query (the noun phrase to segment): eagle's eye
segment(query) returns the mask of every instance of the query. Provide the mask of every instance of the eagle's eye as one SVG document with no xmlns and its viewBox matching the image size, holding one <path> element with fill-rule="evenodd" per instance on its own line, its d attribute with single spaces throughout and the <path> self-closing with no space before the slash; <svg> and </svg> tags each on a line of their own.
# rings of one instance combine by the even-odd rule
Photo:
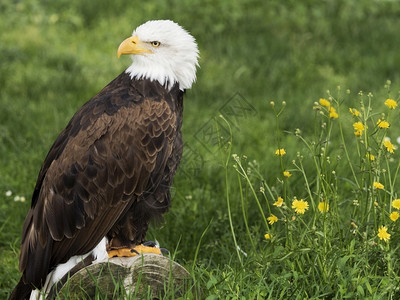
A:
<svg viewBox="0 0 400 300">
<path fill-rule="evenodd" d="M 153 41 L 149 43 L 154 47 L 158 47 L 162 44 L 158 41 Z"/>
</svg>

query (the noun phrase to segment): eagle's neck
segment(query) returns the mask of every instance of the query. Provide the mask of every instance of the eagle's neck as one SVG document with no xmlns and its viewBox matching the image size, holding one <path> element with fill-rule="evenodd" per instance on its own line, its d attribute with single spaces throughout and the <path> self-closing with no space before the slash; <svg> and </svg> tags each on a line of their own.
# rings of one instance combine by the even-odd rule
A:
<svg viewBox="0 0 400 300">
<path fill-rule="evenodd" d="M 134 56 L 133 61 L 126 71 L 126 73 L 130 75 L 131 79 L 135 79 L 138 80 L 143 79 L 147 79 L 151 81 L 156 81 L 169 90 L 173 87 L 174 84 L 178 82 L 178 79 L 172 70 L 171 66 L 167 66 L 165 62 L 160 62 L 154 59 L 147 56 L 146 57 L 138 56 Z"/>
<path fill-rule="evenodd" d="M 132 55 L 132 64 L 126 69 L 126 73 L 130 75 L 131 79 L 146 79 L 158 82 L 168 90 L 170 90 L 177 82 L 179 85 L 179 89 L 183 91 L 187 89 L 190 89 L 193 83 L 196 79 L 196 64 L 188 60 L 182 59 L 182 61 L 161 59 L 162 57 L 155 56 L 150 55 L 146 56 L 140 55 Z"/>
</svg>

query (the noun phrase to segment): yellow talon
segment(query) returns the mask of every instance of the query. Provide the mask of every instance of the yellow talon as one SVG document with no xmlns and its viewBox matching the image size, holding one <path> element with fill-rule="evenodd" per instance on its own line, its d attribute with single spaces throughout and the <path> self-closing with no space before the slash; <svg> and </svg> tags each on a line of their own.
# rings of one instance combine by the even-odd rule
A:
<svg viewBox="0 0 400 300">
<path fill-rule="evenodd" d="M 117 256 L 118 257 L 131 257 L 135 256 L 139 254 L 150 253 L 152 253 L 160 255 L 162 254 L 160 249 L 156 247 L 150 247 L 142 245 L 137 245 L 136 247 L 132 248 L 125 248 L 112 250 L 108 251 L 108 254 L 109 258 Z"/>
</svg>

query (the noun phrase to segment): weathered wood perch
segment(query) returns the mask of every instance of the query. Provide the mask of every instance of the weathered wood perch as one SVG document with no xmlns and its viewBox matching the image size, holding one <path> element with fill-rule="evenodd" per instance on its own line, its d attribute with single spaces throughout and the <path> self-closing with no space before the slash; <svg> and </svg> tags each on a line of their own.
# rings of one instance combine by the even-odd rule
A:
<svg viewBox="0 0 400 300">
<path fill-rule="evenodd" d="M 124 289 L 128 295 L 136 295 L 135 299 L 140 299 L 146 295 L 151 291 L 152 298 L 157 298 L 164 295 L 166 291 L 178 297 L 182 296 L 191 286 L 192 282 L 191 277 L 187 270 L 177 263 L 162 255 L 150 254 L 146 254 L 133 257 L 125 257 L 121 258 L 117 257 L 112 258 L 107 262 L 103 262 L 91 264 L 85 267 L 83 263 L 71 271 L 69 276 L 66 275 L 60 282 L 53 287 L 47 299 L 51 299 L 57 296 L 62 299 L 88 299 L 95 298 L 96 292 L 101 294 L 102 298 L 113 298 L 113 294 Z"/>
</svg>

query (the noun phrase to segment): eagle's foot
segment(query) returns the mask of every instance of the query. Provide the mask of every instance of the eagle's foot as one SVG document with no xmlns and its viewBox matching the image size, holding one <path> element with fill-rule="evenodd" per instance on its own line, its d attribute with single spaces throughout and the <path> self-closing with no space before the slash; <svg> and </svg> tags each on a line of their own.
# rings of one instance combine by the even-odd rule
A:
<svg viewBox="0 0 400 300">
<path fill-rule="evenodd" d="M 167 249 L 157 247 L 157 243 L 153 242 L 146 242 L 144 243 L 136 246 L 132 248 L 125 248 L 109 250 L 108 252 L 109 258 L 114 257 L 131 257 L 136 256 L 141 254 L 150 253 L 161 255 L 163 254 L 161 253 L 169 253 Z"/>
<path fill-rule="evenodd" d="M 143 247 L 144 246 L 154 247 L 160 250 L 162 255 L 163 254 L 169 255 L 169 251 L 165 248 L 160 248 L 160 246 L 157 240 L 155 243 L 154 241 L 147 241 L 143 243 Z"/>
</svg>

